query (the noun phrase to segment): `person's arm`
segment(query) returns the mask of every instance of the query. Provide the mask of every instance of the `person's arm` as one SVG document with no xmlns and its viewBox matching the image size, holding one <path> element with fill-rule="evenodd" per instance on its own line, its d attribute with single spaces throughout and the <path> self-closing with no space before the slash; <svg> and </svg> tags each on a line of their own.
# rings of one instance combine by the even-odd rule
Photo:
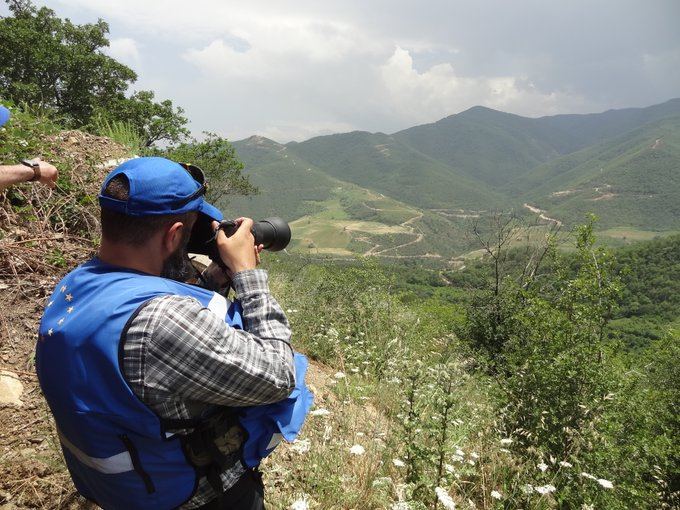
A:
<svg viewBox="0 0 680 510">
<path fill-rule="evenodd" d="M 32 168 L 22 164 L 13 165 L 0 166 L 0 190 L 4 189 L 14 184 L 30 181 L 34 178 L 35 174 Z M 52 188 L 54 188 L 58 174 L 56 167 L 44 161 L 37 159 L 33 160 L 39 164 L 40 176 L 38 180 Z"/>
<path fill-rule="evenodd" d="M 124 369 L 135 392 L 149 405 L 175 394 L 184 400 L 230 406 L 262 405 L 279 401 L 287 397 L 295 386 L 295 371 L 288 322 L 280 306 L 269 292 L 266 270 L 253 269 L 234 274 L 233 284 L 242 304 L 245 330 L 239 330 L 226 325 L 223 320 L 191 298 L 180 296 L 165 296 L 153 299 L 140 311 L 132 322 L 126 335 Z M 130 351 L 136 348 L 142 349 L 142 353 Z M 129 361 L 134 359 L 140 360 L 135 364 Z"/>
</svg>

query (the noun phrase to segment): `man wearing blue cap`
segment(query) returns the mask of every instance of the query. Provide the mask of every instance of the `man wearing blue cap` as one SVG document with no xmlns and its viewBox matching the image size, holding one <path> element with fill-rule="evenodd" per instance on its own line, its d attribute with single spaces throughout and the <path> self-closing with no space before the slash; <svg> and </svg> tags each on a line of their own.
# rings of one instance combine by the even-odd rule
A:
<svg viewBox="0 0 680 510">
<path fill-rule="evenodd" d="M 295 416 L 305 395 L 300 371 L 290 343 L 291 331 L 283 311 L 269 291 L 267 272 L 256 268 L 261 247 L 254 244 L 251 219 L 240 218 L 238 230 L 228 238 L 219 230 L 216 240 L 223 267 L 213 263 L 203 274 L 205 288 L 180 283 L 187 271 L 187 245 L 201 223 L 212 233 L 223 215 L 203 198 L 207 187 L 200 169 L 160 158 L 136 158 L 121 165 L 107 176 L 100 195 L 102 234 L 99 256 L 72 271 L 59 283 L 48 302 L 41 322 L 36 354 L 36 367 L 41 387 L 53 413 L 67 465 L 78 492 L 105 509 L 263 509 L 263 483 L 254 467 L 289 431 L 291 422 L 302 426 Z M 264 433 L 258 424 L 248 429 L 244 409 L 266 409 L 266 405 L 279 406 L 276 421 L 281 433 Z M 228 284 L 236 291 L 241 304 L 231 303 L 218 291 Z M 261 456 L 244 456 L 244 445 Z"/>
<path fill-rule="evenodd" d="M 52 165 L 37 158 L 32 160 L 24 160 L 21 164 L 15 165 L 0 165 L 0 191 L 11 185 L 23 182 L 34 181 L 39 181 L 47 185 L 52 188 L 55 186 L 58 173 L 57 169 Z M 10 111 L 0 104 L 0 128 L 10 119 Z"/>
</svg>

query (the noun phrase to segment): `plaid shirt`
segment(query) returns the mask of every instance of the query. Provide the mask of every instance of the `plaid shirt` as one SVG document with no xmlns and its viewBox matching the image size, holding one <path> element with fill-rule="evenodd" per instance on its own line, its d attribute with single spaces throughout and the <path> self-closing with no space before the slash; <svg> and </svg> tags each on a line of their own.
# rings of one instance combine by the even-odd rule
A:
<svg viewBox="0 0 680 510">
<path fill-rule="evenodd" d="M 236 273 L 232 284 L 242 304 L 244 331 L 232 328 L 193 298 L 176 295 L 168 295 L 155 298 L 146 303 L 130 324 L 124 343 L 123 371 L 131 387 L 138 397 L 163 419 L 183 419 L 199 417 L 206 408 L 213 405 L 246 406 L 277 402 L 287 397 L 295 386 L 295 371 L 290 340 L 291 333 L 287 319 L 280 306 L 269 291 L 267 272 L 261 268 Z M 200 479 L 195 496 L 180 508 L 195 508 L 214 499 L 216 495 L 205 477 Z M 246 470 L 239 460 L 220 475 L 225 489 L 231 487 Z"/>
</svg>

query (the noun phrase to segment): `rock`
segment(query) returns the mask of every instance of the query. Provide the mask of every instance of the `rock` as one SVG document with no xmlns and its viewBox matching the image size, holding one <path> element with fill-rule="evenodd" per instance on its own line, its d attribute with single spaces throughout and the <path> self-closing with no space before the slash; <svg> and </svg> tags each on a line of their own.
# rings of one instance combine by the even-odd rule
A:
<svg viewBox="0 0 680 510">
<path fill-rule="evenodd" d="M 24 405 L 21 400 L 21 396 L 23 392 L 23 385 L 17 375 L 12 372 L 6 371 L 0 371 L 0 405 L 8 405 L 20 407 Z"/>
</svg>

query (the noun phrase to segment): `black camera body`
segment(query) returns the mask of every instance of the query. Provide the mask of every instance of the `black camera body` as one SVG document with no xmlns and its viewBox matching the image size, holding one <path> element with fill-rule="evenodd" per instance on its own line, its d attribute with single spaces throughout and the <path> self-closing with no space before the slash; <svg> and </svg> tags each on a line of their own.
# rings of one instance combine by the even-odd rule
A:
<svg viewBox="0 0 680 510">
<path fill-rule="evenodd" d="M 217 231 L 212 228 L 212 222 L 206 219 L 199 218 L 194 225 L 187 247 L 188 252 L 206 255 L 216 262 L 221 262 L 216 242 L 217 232 L 222 229 L 229 238 L 238 228 L 236 220 L 223 220 L 220 224 Z M 254 223 L 251 231 L 255 239 L 255 245 L 264 245 L 264 249 L 271 251 L 280 251 L 286 248 L 291 239 L 291 229 L 287 222 L 278 217 L 271 217 Z"/>
</svg>

